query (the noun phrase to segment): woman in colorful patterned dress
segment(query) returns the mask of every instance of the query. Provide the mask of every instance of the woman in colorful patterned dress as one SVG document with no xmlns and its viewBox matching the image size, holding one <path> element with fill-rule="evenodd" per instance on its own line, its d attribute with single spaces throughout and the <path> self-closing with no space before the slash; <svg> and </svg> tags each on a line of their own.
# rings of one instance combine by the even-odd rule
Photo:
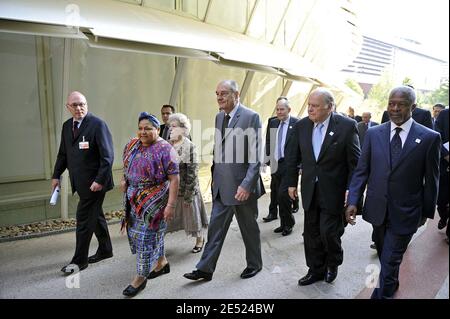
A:
<svg viewBox="0 0 450 319">
<path fill-rule="evenodd" d="M 180 181 L 177 201 L 174 218 L 168 224 L 168 232 L 184 229 L 187 235 L 196 238 L 196 242 L 194 248 L 192 248 L 192 253 L 198 253 L 202 250 L 204 243 L 204 234 L 208 224 L 208 220 L 205 207 L 199 187 L 198 175 L 199 165 L 195 146 L 188 138 L 190 131 L 190 123 L 188 118 L 183 113 L 176 113 L 169 116 L 168 124 L 170 127 L 170 139 L 169 141 L 177 152 L 177 162 L 179 163 Z"/>
<path fill-rule="evenodd" d="M 164 238 L 167 227 L 166 221 L 172 218 L 175 210 L 179 183 L 179 171 L 175 151 L 169 143 L 159 137 L 159 121 L 152 115 L 144 112 L 139 115 L 138 128 L 138 138 L 133 138 L 125 147 L 123 155 L 124 171 L 124 176 L 121 182 L 121 188 L 124 193 L 125 211 L 125 217 L 122 224 L 122 231 L 126 228 L 131 251 L 137 258 L 137 274 L 132 282 L 122 293 L 126 296 L 132 297 L 145 288 L 148 276 L 153 269 L 157 271 L 164 269 L 166 274 L 171 270 L 164 253 Z"/>
</svg>

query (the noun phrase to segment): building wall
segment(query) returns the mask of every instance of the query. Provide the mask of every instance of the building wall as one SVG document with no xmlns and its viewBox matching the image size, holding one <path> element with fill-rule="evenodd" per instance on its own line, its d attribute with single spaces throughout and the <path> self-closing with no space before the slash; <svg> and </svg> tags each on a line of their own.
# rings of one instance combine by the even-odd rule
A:
<svg viewBox="0 0 450 319">
<path fill-rule="evenodd" d="M 106 120 L 113 136 L 115 158 L 114 165 L 114 181 L 118 184 L 122 171 L 122 150 L 127 141 L 136 134 L 138 112 L 146 111 L 159 116 L 161 105 L 169 102 L 177 68 L 177 57 L 116 51 L 88 47 L 86 41 L 0 32 L 0 113 L 0 141 L 2 149 L 0 171 L 0 226 L 25 223 L 60 217 L 60 203 L 55 206 L 49 206 L 51 176 L 59 145 L 62 123 L 71 116 L 65 108 L 65 91 L 79 90 L 87 96 L 89 111 Z M 209 9 L 207 0 L 145 1 L 127 0 L 130 5 L 149 6 L 245 34 L 288 49 L 308 58 L 318 66 L 328 68 L 331 72 L 340 68 L 336 57 L 340 51 L 337 46 L 330 53 L 326 44 L 332 36 L 342 40 L 341 46 L 346 53 L 350 45 L 351 35 L 346 33 L 347 24 L 338 5 L 329 6 L 335 23 L 331 27 L 345 31 L 341 38 L 327 31 L 330 27 L 316 22 L 327 0 L 260 0 L 211 1 Z M 187 59 L 177 102 L 177 109 L 187 115 L 193 123 L 194 141 L 202 151 L 202 167 L 200 173 L 202 191 L 207 194 L 209 187 L 210 146 L 213 139 L 211 134 L 217 107 L 214 91 L 219 80 L 232 78 L 242 85 L 249 71 L 243 68 L 229 67 L 205 60 Z M 290 81 L 275 74 L 256 72 L 242 103 L 259 112 L 265 127 L 268 117 L 273 115 L 276 99 Z M 286 92 L 296 115 L 302 110 L 312 82 L 294 82 Z M 117 188 L 107 194 L 104 206 L 105 211 L 120 209 L 122 202 L 121 194 Z M 74 217 L 78 196 L 69 196 L 69 216 Z M 339 95 L 339 101 L 344 101 L 344 97 Z"/>
</svg>

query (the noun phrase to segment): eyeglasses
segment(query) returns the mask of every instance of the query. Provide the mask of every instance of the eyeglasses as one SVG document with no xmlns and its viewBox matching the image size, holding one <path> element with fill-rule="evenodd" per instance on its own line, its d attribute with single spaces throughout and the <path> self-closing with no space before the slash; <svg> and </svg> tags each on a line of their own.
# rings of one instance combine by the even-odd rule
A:
<svg viewBox="0 0 450 319">
<path fill-rule="evenodd" d="M 229 94 L 233 92 L 229 91 L 223 91 L 221 92 L 216 92 L 216 96 L 219 97 L 225 97 L 229 95 Z"/>
<path fill-rule="evenodd" d="M 67 104 L 68 106 L 75 109 L 76 108 L 79 106 L 81 108 L 85 107 L 86 105 L 86 103 L 82 102 L 78 103 Z"/>
</svg>

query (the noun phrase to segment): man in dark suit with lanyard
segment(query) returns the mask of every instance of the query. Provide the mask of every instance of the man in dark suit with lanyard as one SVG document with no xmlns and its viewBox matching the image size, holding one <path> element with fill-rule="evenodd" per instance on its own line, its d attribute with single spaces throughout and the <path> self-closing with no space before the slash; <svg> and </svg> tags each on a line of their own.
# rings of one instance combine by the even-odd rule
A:
<svg viewBox="0 0 450 319">
<path fill-rule="evenodd" d="M 75 91 L 68 95 L 66 107 L 73 116 L 63 124 L 61 136 L 61 140 L 52 178 L 52 191 L 59 185 L 61 175 L 67 168 L 69 172 L 72 194 L 76 192 L 81 197 L 77 207 L 76 218 L 77 222 L 76 231 L 76 249 L 72 261 L 60 270 L 67 274 L 82 270 L 88 267 L 88 263 L 94 263 L 113 256 L 113 251 L 108 229 L 102 207 L 106 192 L 113 188 L 112 167 L 114 157 L 112 136 L 105 122 L 88 111 L 88 105 L 84 95 Z M 99 246 L 95 255 L 88 257 L 90 243 L 93 233 L 97 238 Z"/>
<path fill-rule="evenodd" d="M 288 196 L 287 189 L 281 189 L 282 184 L 281 182 L 285 177 L 286 172 L 285 153 L 285 148 L 293 131 L 293 125 L 299 120 L 295 117 L 289 115 L 291 110 L 287 97 L 278 97 L 276 105 L 276 117 L 269 119 L 266 137 L 266 156 L 268 156 L 266 163 L 271 166 L 271 200 L 269 208 L 269 215 L 262 219 L 267 222 L 277 218 L 277 211 L 279 208 L 280 216 L 280 226 L 273 231 L 276 233 L 281 233 L 284 237 L 290 234 L 295 223 L 292 213 L 293 200 Z"/>
<path fill-rule="evenodd" d="M 317 281 L 324 280 L 328 283 L 333 282 L 337 275 L 338 267 L 343 261 L 343 252 L 341 244 L 341 237 L 344 232 L 344 212 L 346 193 L 353 171 L 356 166 L 360 153 L 359 141 L 356 122 L 352 119 L 333 113 L 334 105 L 334 97 L 328 89 L 318 88 L 311 93 L 308 98 L 308 117 L 301 119 L 295 124 L 293 133 L 286 148 L 287 172 L 286 177 L 289 195 L 293 200 L 297 195 L 298 173 L 298 164 L 302 164 L 301 192 L 303 208 L 305 213 L 304 232 L 304 241 L 306 262 L 309 269 L 308 273 L 298 281 L 299 285 L 303 286 L 312 284 Z"/>
<path fill-rule="evenodd" d="M 363 219 L 372 224 L 374 229 L 377 252 L 380 260 L 381 270 L 379 278 L 379 286 L 374 290 L 371 299 L 383 299 L 392 298 L 399 287 L 399 271 L 403 256 L 414 234 L 420 225 L 424 224 L 427 218 L 434 218 L 438 188 L 439 168 L 440 138 L 439 134 L 417 123 L 410 117 L 416 102 L 415 91 L 405 85 L 393 89 L 390 93 L 388 103 L 388 113 L 391 121 L 368 130 L 363 147 L 362 153 L 350 184 L 346 214 L 347 221 L 354 226 L 357 209 L 356 204 L 367 185 L 367 193 L 362 213 Z"/>
</svg>

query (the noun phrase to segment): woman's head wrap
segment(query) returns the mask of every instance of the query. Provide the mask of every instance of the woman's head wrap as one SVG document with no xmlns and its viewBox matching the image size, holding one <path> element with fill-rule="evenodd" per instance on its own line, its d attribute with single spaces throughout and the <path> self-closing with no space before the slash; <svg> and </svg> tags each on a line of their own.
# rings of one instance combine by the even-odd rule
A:
<svg viewBox="0 0 450 319">
<path fill-rule="evenodd" d="M 160 128 L 160 123 L 158 119 L 153 115 L 146 112 L 141 112 L 139 116 L 139 118 L 138 122 L 139 122 L 144 119 L 146 119 L 152 123 L 152 125 L 156 128 Z"/>
</svg>

